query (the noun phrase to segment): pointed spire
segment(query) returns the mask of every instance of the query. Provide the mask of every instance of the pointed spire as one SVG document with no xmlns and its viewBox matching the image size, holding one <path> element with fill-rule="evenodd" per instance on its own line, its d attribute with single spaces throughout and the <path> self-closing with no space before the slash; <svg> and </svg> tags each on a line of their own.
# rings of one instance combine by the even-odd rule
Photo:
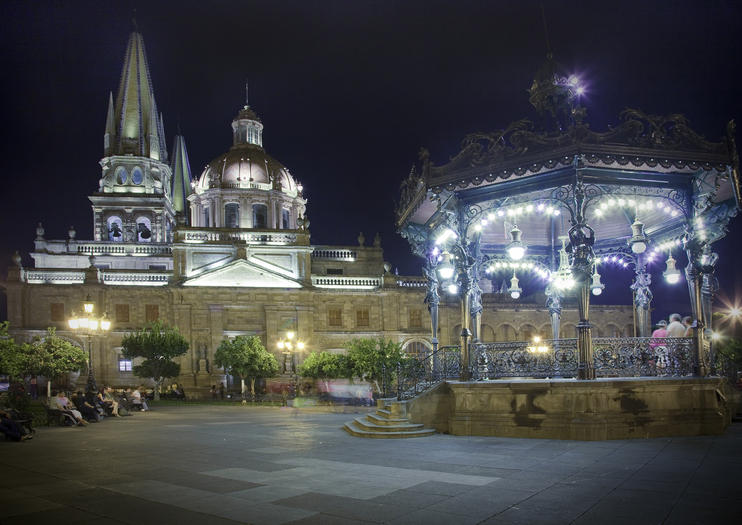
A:
<svg viewBox="0 0 742 525">
<path fill-rule="evenodd" d="M 114 105 L 112 92 L 109 92 L 109 100 L 108 107 L 105 130 L 104 139 L 104 155 L 110 155 L 112 137 L 114 137 L 116 133 L 114 126 Z"/>
<path fill-rule="evenodd" d="M 117 96 L 111 112 L 110 103 L 109 108 L 110 123 L 107 119 L 106 133 L 109 137 L 109 146 L 106 150 L 105 155 L 120 155 L 131 154 L 145 156 L 166 161 L 166 149 L 161 146 L 164 142 L 163 131 L 157 110 L 143 39 L 136 27 L 130 35 L 126 51 Z"/>
<path fill-rule="evenodd" d="M 175 138 L 173 149 L 173 154 L 171 167 L 173 176 L 172 191 L 172 198 L 173 206 L 177 213 L 184 215 L 188 219 L 188 210 L 187 197 L 193 192 L 191 184 L 192 179 L 190 166 L 184 138 L 182 135 L 178 134 Z"/>
<path fill-rule="evenodd" d="M 167 163 L 168 157 L 168 152 L 166 146 L 165 136 L 164 129 L 164 122 L 162 112 L 160 112 L 159 117 L 159 128 L 158 126 L 160 143 L 161 160 Z"/>
</svg>

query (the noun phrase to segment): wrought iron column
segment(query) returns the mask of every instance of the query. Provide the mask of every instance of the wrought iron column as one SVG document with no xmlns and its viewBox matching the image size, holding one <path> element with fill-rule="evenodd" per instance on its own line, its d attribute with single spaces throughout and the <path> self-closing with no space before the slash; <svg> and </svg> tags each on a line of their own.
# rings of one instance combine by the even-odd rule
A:
<svg viewBox="0 0 742 525">
<path fill-rule="evenodd" d="M 637 259 L 635 265 L 635 279 L 630 288 L 634 291 L 634 307 L 636 316 L 637 332 L 639 337 L 649 337 L 651 333 L 650 307 L 653 295 L 650 289 L 651 281 L 651 275 L 646 272 L 646 266 L 643 260 L 637 254 Z"/>
<path fill-rule="evenodd" d="M 461 349 L 460 381 L 469 381 L 470 377 L 470 365 L 469 344 L 472 333 L 470 329 L 471 312 L 470 311 L 470 301 L 471 283 L 468 268 L 462 271 L 461 284 L 461 316 L 462 328 L 460 336 Z"/>
<path fill-rule="evenodd" d="M 548 285 L 545 292 L 547 296 L 546 306 L 547 306 L 550 318 L 552 331 L 552 339 L 557 341 L 560 337 L 560 323 L 562 307 L 561 306 L 561 298 L 558 292 L 550 285 Z"/>
<path fill-rule="evenodd" d="M 711 252 L 710 245 L 707 244 L 704 248 L 701 263 L 702 261 L 701 274 L 702 272 L 701 287 L 701 295 L 702 317 L 707 330 L 712 329 L 713 303 L 713 299 L 718 289 L 718 282 L 714 274 L 715 266 L 718 260 L 718 254 Z"/>
<path fill-rule="evenodd" d="M 590 289 L 591 274 L 594 261 L 593 245 L 595 240 L 595 234 L 593 229 L 587 225 L 584 214 L 584 205 L 585 193 L 578 168 L 578 178 L 574 188 L 575 202 L 573 224 L 568 233 L 569 243 L 567 250 L 570 254 L 573 274 L 578 287 L 578 308 L 579 320 L 577 328 L 578 366 L 578 379 L 595 380 L 595 374 L 591 326 L 589 321 Z"/>
<path fill-rule="evenodd" d="M 698 374 L 703 377 L 709 374 L 709 358 L 707 344 L 705 338 L 705 326 L 703 311 L 702 288 L 705 273 L 713 272 L 713 267 L 709 268 L 703 264 L 703 244 L 693 230 L 685 234 L 683 242 L 687 257 L 689 262 L 685 269 L 686 278 L 689 288 L 692 311 L 695 320 L 694 337 L 694 343 L 698 365 Z"/>
<path fill-rule="evenodd" d="M 435 376 L 440 368 L 437 351 L 439 342 L 437 338 L 439 318 L 439 298 L 438 287 L 439 283 L 435 266 L 434 259 L 429 259 L 424 268 L 424 273 L 427 278 L 427 287 L 426 296 L 424 302 L 427 304 L 431 320 L 431 342 L 432 348 L 431 361 L 430 365 Z"/>
</svg>

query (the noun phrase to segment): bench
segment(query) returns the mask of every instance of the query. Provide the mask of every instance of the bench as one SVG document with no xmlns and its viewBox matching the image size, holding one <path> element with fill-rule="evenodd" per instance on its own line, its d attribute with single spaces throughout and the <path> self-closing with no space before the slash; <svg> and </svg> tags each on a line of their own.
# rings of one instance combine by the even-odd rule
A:
<svg viewBox="0 0 742 525">
<path fill-rule="evenodd" d="M 56 422 L 60 426 L 78 425 L 74 417 L 70 414 L 57 409 L 51 408 L 45 403 L 42 403 L 46 414 L 47 426 L 51 426 L 51 422 Z"/>
</svg>

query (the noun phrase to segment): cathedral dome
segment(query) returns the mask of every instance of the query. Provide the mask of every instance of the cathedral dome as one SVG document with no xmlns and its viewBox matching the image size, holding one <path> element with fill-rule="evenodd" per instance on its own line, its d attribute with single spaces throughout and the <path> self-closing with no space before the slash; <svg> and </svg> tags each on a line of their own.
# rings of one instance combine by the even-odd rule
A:
<svg viewBox="0 0 742 525">
<path fill-rule="evenodd" d="M 233 145 L 230 150 L 211 161 L 205 168 L 200 177 L 196 190 L 197 194 L 212 188 L 233 189 L 279 190 L 288 195 L 296 196 L 302 192 L 296 182 L 283 165 L 266 153 L 262 146 L 262 137 L 263 125 L 256 113 L 247 104 L 238 113 L 232 122 L 233 136 Z"/>
<path fill-rule="evenodd" d="M 188 199 L 191 209 L 191 225 L 201 228 L 297 229 L 302 223 L 306 208 L 306 201 L 302 195 L 302 188 L 283 165 L 265 152 L 262 143 L 263 124 L 251 108 L 246 104 L 232 121 L 233 145 L 228 151 L 212 160 L 204 169 Z"/>
<path fill-rule="evenodd" d="M 262 147 L 256 144 L 243 143 L 234 145 L 230 150 L 214 159 L 206 166 L 199 179 L 197 192 L 212 188 L 235 189 L 276 189 L 293 196 L 299 193 L 297 184 L 286 168 L 279 162 L 266 153 Z"/>
</svg>

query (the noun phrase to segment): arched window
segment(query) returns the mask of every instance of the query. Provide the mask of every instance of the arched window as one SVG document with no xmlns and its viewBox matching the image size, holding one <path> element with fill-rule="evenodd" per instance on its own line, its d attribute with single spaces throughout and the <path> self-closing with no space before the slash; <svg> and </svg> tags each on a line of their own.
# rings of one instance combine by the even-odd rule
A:
<svg viewBox="0 0 742 525">
<path fill-rule="evenodd" d="M 290 214 L 289 210 L 285 209 L 282 209 L 282 229 L 290 229 Z"/>
<path fill-rule="evenodd" d="M 137 185 L 141 184 L 143 181 L 143 173 L 141 169 L 142 168 L 136 167 L 132 170 L 132 182 Z"/>
<path fill-rule="evenodd" d="M 139 217 L 136 222 L 137 224 L 137 238 L 138 242 L 151 242 L 152 238 L 151 223 L 150 219 L 146 217 Z"/>
<path fill-rule="evenodd" d="M 267 206 L 263 204 L 253 204 L 253 228 L 263 229 L 267 228 Z"/>
<path fill-rule="evenodd" d="M 239 204 L 235 203 L 227 203 L 225 206 L 225 228 L 239 228 Z"/>
<path fill-rule="evenodd" d="M 205 227 L 210 227 L 209 214 L 209 209 L 210 208 L 207 207 L 203 208 L 203 222 L 202 226 Z"/>
<path fill-rule="evenodd" d="M 107 220 L 108 241 L 119 242 L 123 241 L 123 236 L 122 221 L 120 217 L 116 216 L 110 216 Z"/>
<path fill-rule="evenodd" d="M 497 341 L 504 342 L 516 341 L 516 334 L 515 330 L 511 325 L 507 324 L 503 324 L 498 326 L 497 333 Z"/>
<path fill-rule="evenodd" d="M 526 324 L 521 327 L 521 336 L 520 341 L 531 341 L 535 335 L 539 335 L 535 327 L 529 324 Z"/>
<path fill-rule="evenodd" d="M 418 359 L 423 358 L 429 354 L 431 350 L 426 344 L 420 341 L 412 341 L 407 344 L 403 349 L 403 350 L 408 357 L 412 357 Z"/>
<path fill-rule="evenodd" d="M 576 338 L 576 326 L 570 323 L 560 324 L 560 337 L 568 339 Z"/>
<path fill-rule="evenodd" d="M 481 327 L 480 342 L 495 342 L 495 333 L 492 327 L 486 324 L 482 324 Z"/>
<path fill-rule="evenodd" d="M 116 171 L 116 183 L 122 185 L 127 183 L 128 174 L 125 168 L 121 167 L 119 167 Z"/>
</svg>

